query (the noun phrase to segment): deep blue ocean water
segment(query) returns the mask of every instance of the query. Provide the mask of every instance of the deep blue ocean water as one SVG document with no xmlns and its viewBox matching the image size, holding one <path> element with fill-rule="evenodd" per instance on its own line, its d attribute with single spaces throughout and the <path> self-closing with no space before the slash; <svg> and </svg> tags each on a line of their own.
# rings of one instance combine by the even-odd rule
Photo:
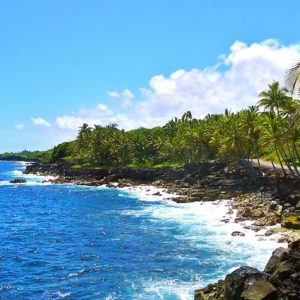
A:
<svg viewBox="0 0 300 300">
<path fill-rule="evenodd" d="M 98 188 L 69 185 L 40 184 L 42 177 L 22 175 L 19 170 L 24 168 L 24 164 L 17 162 L 0 162 L 0 299 L 156 299 L 193 299 L 193 290 L 222 277 L 230 270 L 242 265 L 249 264 L 262 268 L 271 252 L 276 246 L 275 242 L 261 241 L 252 232 L 247 233 L 245 238 L 231 236 L 230 232 L 238 228 L 236 224 L 226 225 L 220 221 L 226 209 L 225 205 L 203 204 L 178 204 L 151 196 L 144 197 L 142 193 L 133 193 L 118 189 Z M 8 181 L 16 177 L 24 177 L 29 181 L 25 184 L 10 184 Z"/>
</svg>

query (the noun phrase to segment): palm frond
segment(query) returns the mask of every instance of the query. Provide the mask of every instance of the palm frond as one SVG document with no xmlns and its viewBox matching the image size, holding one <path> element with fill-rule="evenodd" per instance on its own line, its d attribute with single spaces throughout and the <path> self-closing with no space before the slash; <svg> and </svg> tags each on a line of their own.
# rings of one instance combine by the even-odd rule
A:
<svg viewBox="0 0 300 300">
<path fill-rule="evenodd" d="M 287 85 L 292 93 L 292 94 L 295 93 L 295 92 L 299 94 L 300 93 L 300 89 L 299 88 L 297 92 L 296 89 L 297 85 L 300 81 L 300 62 L 298 62 L 287 71 L 286 77 L 286 81 Z"/>
</svg>

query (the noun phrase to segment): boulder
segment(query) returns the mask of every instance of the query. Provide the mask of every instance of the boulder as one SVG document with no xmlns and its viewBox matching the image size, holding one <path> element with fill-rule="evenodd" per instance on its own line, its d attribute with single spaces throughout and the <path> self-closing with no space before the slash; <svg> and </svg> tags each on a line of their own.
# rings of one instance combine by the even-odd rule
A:
<svg viewBox="0 0 300 300">
<path fill-rule="evenodd" d="M 255 208 L 257 209 L 253 209 L 252 212 L 251 216 L 254 218 L 260 218 L 264 216 L 265 216 L 265 214 L 262 208 Z"/>
<path fill-rule="evenodd" d="M 291 229 L 300 229 L 300 214 L 299 212 L 297 213 L 290 213 L 282 217 L 282 221 L 281 223 L 283 227 Z"/>
<path fill-rule="evenodd" d="M 22 178 L 16 178 L 12 180 L 9 182 L 15 184 L 26 183 L 26 180 Z"/>
<path fill-rule="evenodd" d="M 295 270 L 292 264 L 287 261 L 283 261 L 283 262 L 278 263 L 275 267 L 273 272 L 270 278 L 270 281 L 275 284 L 278 284 L 288 278 L 289 278 L 289 276 L 295 272 Z"/>
<path fill-rule="evenodd" d="M 280 215 L 279 215 L 275 212 L 268 212 L 266 216 L 258 219 L 254 224 L 256 226 L 272 226 L 277 224 L 280 223 Z"/>
<path fill-rule="evenodd" d="M 285 260 L 287 260 L 289 251 L 285 248 L 281 247 L 274 250 L 271 257 L 267 263 L 265 267 L 264 272 L 272 274 L 278 264 L 279 263 Z"/>
<path fill-rule="evenodd" d="M 223 296 L 224 290 L 224 282 L 223 280 L 219 280 L 218 282 L 214 284 L 210 284 L 205 287 L 206 288 L 195 290 L 194 299 L 197 300 L 224 300 L 224 294 Z"/>
<path fill-rule="evenodd" d="M 231 236 L 245 236 L 245 234 L 239 231 L 233 231 L 231 234 Z"/>
<path fill-rule="evenodd" d="M 161 193 L 158 191 L 154 193 L 151 195 L 157 196 L 161 196 Z"/>
<path fill-rule="evenodd" d="M 277 291 L 275 287 L 269 282 L 264 278 L 263 278 L 256 281 L 251 285 L 246 288 L 241 294 L 241 299 L 246 300 L 273 300 L 277 299 Z"/>
<path fill-rule="evenodd" d="M 245 266 L 238 269 L 226 276 L 224 284 L 224 298 L 229 300 L 240 300 L 242 292 L 252 285 L 255 281 L 260 280 L 266 279 L 267 278 L 267 274 L 261 272 L 255 268 Z"/>
</svg>

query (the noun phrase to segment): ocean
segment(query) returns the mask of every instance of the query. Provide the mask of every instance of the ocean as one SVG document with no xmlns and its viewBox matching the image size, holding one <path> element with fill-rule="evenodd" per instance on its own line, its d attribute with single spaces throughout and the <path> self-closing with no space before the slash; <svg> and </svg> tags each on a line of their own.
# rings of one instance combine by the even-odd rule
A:
<svg viewBox="0 0 300 300">
<path fill-rule="evenodd" d="M 80 186 L 69 184 L 59 185 L 41 182 L 48 177 L 21 174 L 21 170 L 25 168 L 25 162 L 0 162 L 0 299 L 143 299 L 148 300 L 155 299 L 193 299 L 194 290 L 222 278 L 230 271 L 243 265 L 250 265 L 262 270 L 274 248 L 279 246 L 272 237 L 267 238 L 261 233 L 243 229 L 241 224 L 221 222 L 228 209 L 229 201 L 179 204 L 152 194 L 157 190 L 145 186 L 129 189 Z M 24 184 L 10 184 L 9 180 L 21 177 L 28 181 Z M 233 230 L 240 230 L 246 233 L 244 237 L 230 236 Z"/>
</svg>

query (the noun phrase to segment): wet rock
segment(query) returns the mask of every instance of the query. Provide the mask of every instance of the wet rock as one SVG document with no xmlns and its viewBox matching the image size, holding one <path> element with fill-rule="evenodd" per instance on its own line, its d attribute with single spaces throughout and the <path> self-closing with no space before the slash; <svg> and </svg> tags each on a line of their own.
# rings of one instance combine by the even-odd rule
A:
<svg viewBox="0 0 300 300">
<path fill-rule="evenodd" d="M 297 232 L 288 232 L 287 234 L 283 236 L 278 239 L 278 243 L 286 243 L 290 244 L 296 241 L 300 238 L 300 234 Z"/>
<path fill-rule="evenodd" d="M 205 287 L 205 288 L 197 290 L 195 290 L 194 299 L 197 300 L 223 300 L 224 298 L 224 282 L 222 279 L 215 284 L 210 284 Z"/>
<path fill-rule="evenodd" d="M 265 214 L 262 208 L 256 208 L 258 209 L 254 209 L 252 212 L 251 216 L 254 218 L 260 218 L 264 216 L 265 216 Z"/>
<path fill-rule="evenodd" d="M 157 196 L 161 196 L 162 195 L 159 191 L 154 193 L 151 195 Z"/>
<path fill-rule="evenodd" d="M 230 222 L 230 219 L 228 218 L 226 219 L 222 219 L 221 222 L 228 223 Z"/>
<path fill-rule="evenodd" d="M 270 236 L 277 233 L 282 233 L 287 231 L 287 229 L 285 228 L 279 227 L 277 228 L 273 228 L 269 229 L 265 232 L 265 236 Z"/>
<path fill-rule="evenodd" d="M 17 184 L 26 183 L 26 180 L 22 178 L 16 178 L 12 180 L 11 179 L 10 183 Z"/>
<path fill-rule="evenodd" d="M 190 202 L 188 198 L 186 197 L 176 197 L 172 198 L 173 201 L 177 203 L 186 203 Z"/>
<path fill-rule="evenodd" d="M 241 299 L 246 300 L 273 300 L 277 299 L 277 290 L 267 279 L 263 278 L 256 281 L 251 285 L 246 288 L 241 294 Z"/>
<path fill-rule="evenodd" d="M 231 234 L 231 236 L 245 236 L 245 234 L 239 231 L 233 231 Z"/>
<path fill-rule="evenodd" d="M 205 194 L 205 192 L 203 191 L 192 191 L 189 196 L 192 198 L 202 198 Z"/>
<path fill-rule="evenodd" d="M 156 181 L 152 182 L 152 185 L 159 186 L 161 186 L 162 185 L 162 181 L 160 180 L 154 180 Z M 179 182 L 178 181 L 178 183 L 179 183 Z"/>
<path fill-rule="evenodd" d="M 226 276 L 224 284 L 224 299 L 237 300 L 241 299 L 241 295 L 243 291 L 250 287 L 254 282 L 258 280 L 262 280 L 267 278 L 266 274 L 261 272 L 258 270 L 254 268 L 248 267 L 241 267 L 230 274 Z"/>
<path fill-rule="evenodd" d="M 280 215 L 274 212 L 269 212 L 266 216 L 258 219 L 254 224 L 256 226 L 272 226 L 278 224 L 280 221 Z"/>
<path fill-rule="evenodd" d="M 270 278 L 270 281 L 276 284 L 277 282 L 277 284 L 282 281 L 288 278 L 289 278 L 289 276 L 295 272 L 295 270 L 293 266 L 287 261 L 282 261 L 284 262 L 280 262 L 273 268 L 274 270 Z"/>
<path fill-rule="evenodd" d="M 281 262 L 288 259 L 288 249 L 281 247 L 274 250 L 271 257 L 267 263 L 265 267 L 264 272 L 272 274 L 275 269 L 277 265 Z"/>
</svg>

